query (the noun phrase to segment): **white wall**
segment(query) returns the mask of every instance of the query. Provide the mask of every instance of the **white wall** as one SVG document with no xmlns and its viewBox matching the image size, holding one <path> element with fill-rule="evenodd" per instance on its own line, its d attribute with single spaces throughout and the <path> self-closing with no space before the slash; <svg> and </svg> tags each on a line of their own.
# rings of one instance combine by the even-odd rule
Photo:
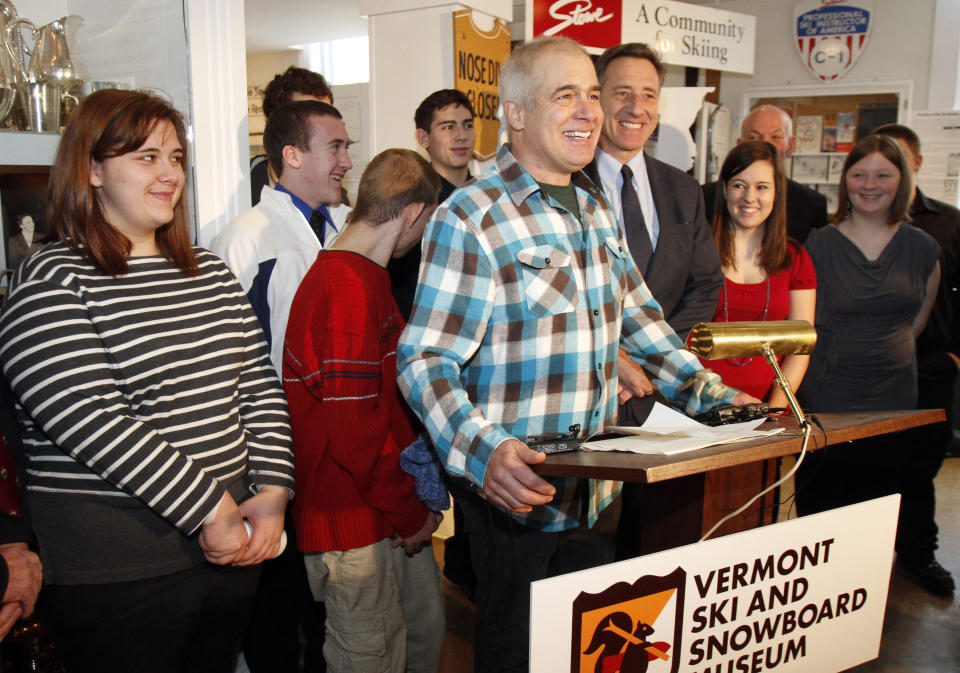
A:
<svg viewBox="0 0 960 673">
<path fill-rule="evenodd" d="M 369 104 L 369 82 L 333 86 L 334 104 L 341 113 L 351 143 L 349 153 L 354 167 L 344 177 L 343 185 L 352 203 L 356 203 L 359 182 L 363 172 L 372 157 L 369 139 L 369 130 L 371 126 L 371 118 Z"/>
<path fill-rule="evenodd" d="M 69 13 L 67 0 L 26 0 L 17 0 L 13 3 L 17 11 L 19 17 L 29 19 L 39 26 L 50 22 L 60 18 Z"/>
<path fill-rule="evenodd" d="M 168 95 L 177 109 L 191 122 L 192 116 L 184 5 L 182 0 L 68 0 L 70 14 L 76 14 L 85 19 L 76 33 L 75 49 L 70 50 L 81 78 L 98 81 L 115 81 L 129 87 L 158 89 Z"/>
<path fill-rule="evenodd" d="M 835 85 L 820 84 L 826 93 L 832 87 L 843 87 L 846 82 L 869 80 L 914 80 L 914 100 L 910 104 L 915 109 L 926 109 L 930 74 L 930 40 L 934 27 L 934 16 L 937 0 L 877 0 L 869 41 L 860 58 Z M 723 3 L 724 10 L 757 16 L 758 36 L 754 76 L 726 73 L 721 75 L 720 102 L 733 112 L 734 129 L 739 125 L 742 94 L 745 89 L 789 85 L 812 86 L 820 81 L 801 63 L 793 33 L 793 0 L 728 0 Z"/>
<path fill-rule="evenodd" d="M 368 17 L 370 46 L 370 107 L 373 112 L 370 139 L 370 150 L 373 154 L 389 147 L 415 148 L 413 113 L 420 101 L 435 90 L 452 87 L 454 80 L 453 60 L 452 11 L 459 8 L 456 4 Z"/>
<path fill-rule="evenodd" d="M 190 45 L 189 64 L 192 117 L 191 126 L 194 151 L 193 172 L 196 198 L 196 218 L 198 242 L 207 247 L 211 239 L 229 222 L 250 206 L 249 160 L 247 154 L 248 130 L 246 96 L 245 31 L 242 0 L 183 0 L 186 33 Z"/>
<path fill-rule="evenodd" d="M 929 110 L 946 110 L 960 108 L 960 37 L 956 28 L 960 23 L 960 3 L 955 0 L 937 0 L 932 38 L 930 79 L 931 84 L 927 100 Z"/>
<path fill-rule="evenodd" d="M 439 4 L 429 0 L 405 0 L 399 3 L 388 0 L 362 0 L 361 12 L 369 12 L 368 25 L 370 48 L 370 102 L 371 118 L 370 148 L 371 156 L 389 147 L 417 148 L 414 137 L 413 113 L 424 97 L 441 88 L 451 88 L 454 84 L 453 29 L 452 12 L 469 6 L 483 17 L 479 20 L 492 22 L 494 16 L 509 20 L 514 12 L 509 0 L 463 0 L 462 4 Z M 410 7 L 415 5 L 437 5 L 422 8 L 397 11 L 401 6 Z"/>
</svg>

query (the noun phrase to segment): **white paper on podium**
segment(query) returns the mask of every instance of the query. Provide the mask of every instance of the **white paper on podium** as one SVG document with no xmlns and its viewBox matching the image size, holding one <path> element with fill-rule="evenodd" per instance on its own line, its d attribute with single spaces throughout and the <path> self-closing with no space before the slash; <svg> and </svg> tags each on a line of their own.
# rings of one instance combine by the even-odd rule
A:
<svg viewBox="0 0 960 673">
<path fill-rule="evenodd" d="M 614 450 L 663 455 L 669 455 L 735 441 L 769 436 L 782 432 L 784 428 L 778 427 L 768 431 L 756 430 L 766 419 L 759 419 L 746 422 L 712 426 L 702 424 L 660 403 L 656 403 L 642 426 L 608 426 L 605 431 L 617 433 L 625 436 L 582 443 L 582 448 L 590 450 L 610 451 Z"/>
</svg>

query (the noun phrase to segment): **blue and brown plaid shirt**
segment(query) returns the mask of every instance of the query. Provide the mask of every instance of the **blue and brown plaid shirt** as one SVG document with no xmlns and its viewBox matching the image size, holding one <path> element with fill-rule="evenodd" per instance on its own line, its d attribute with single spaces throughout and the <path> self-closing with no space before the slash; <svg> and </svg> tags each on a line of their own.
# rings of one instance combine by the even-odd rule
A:
<svg viewBox="0 0 960 673">
<path fill-rule="evenodd" d="M 492 169 L 452 195 L 436 212 L 427 227 L 413 314 L 398 347 L 399 383 L 410 405 L 426 425 L 448 472 L 482 486 L 488 460 L 501 441 L 532 434 L 565 433 L 572 424 L 580 424 L 583 434 L 592 435 L 613 422 L 617 408 L 617 358 L 619 345 L 645 368 L 663 394 L 682 403 L 690 414 L 731 399 L 737 393 L 700 365 L 669 326 L 622 243 L 617 222 L 598 189 L 581 172 L 572 177 L 583 223 L 549 197 L 504 145 Z M 552 503 L 515 517 L 546 532 L 574 528 L 584 503 L 574 495 L 578 479 L 550 479 L 558 491 Z M 587 491 L 590 522 L 619 493 L 619 482 L 591 482 Z"/>
</svg>

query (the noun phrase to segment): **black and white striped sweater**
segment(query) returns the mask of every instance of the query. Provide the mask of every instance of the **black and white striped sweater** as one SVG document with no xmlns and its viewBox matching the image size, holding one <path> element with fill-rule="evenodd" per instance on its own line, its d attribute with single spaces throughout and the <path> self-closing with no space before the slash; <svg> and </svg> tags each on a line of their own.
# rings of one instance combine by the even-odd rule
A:
<svg viewBox="0 0 960 673">
<path fill-rule="evenodd" d="M 61 243 L 51 243 L 31 257 L 16 273 L 0 322 L 0 361 L 18 401 L 27 465 L 26 483 L 45 562 L 63 570 L 65 582 L 104 581 L 88 564 L 104 563 L 111 549 L 86 549 L 111 543 L 104 527 L 129 543 L 142 538 L 148 528 L 179 548 L 217 506 L 226 486 L 243 478 L 249 488 L 272 484 L 293 488 L 293 465 L 287 406 L 256 317 L 238 283 L 220 259 L 204 249 L 196 249 L 201 275 L 188 278 L 162 257 L 130 258 L 129 273 L 116 279 L 96 270 L 84 258 Z M 186 562 L 174 550 L 154 549 L 153 541 L 145 543 L 157 566 L 131 552 L 118 581 L 180 569 Z M 61 562 L 77 552 L 68 546 L 81 544 L 89 558 Z M 81 516 L 96 521 L 65 520 Z"/>
</svg>

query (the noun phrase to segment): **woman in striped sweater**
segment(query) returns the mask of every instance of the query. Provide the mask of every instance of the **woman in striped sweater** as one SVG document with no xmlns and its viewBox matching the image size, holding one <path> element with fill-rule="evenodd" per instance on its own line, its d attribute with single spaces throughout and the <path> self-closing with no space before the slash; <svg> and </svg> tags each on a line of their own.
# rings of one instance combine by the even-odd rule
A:
<svg viewBox="0 0 960 673">
<path fill-rule="evenodd" d="M 238 637 L 247 620 L 261 561 L 278 553 L 284 510 L 293 490 L 293 468 L 287 407 L 256 318 L 236 280 L 218 257 L 191 245 L 183 192 L 186 141 L 182 117 L 168 102 L 141 92 L 106 90 L 92 94 L 75 110 L 63 135 L 51 176 L 46 218 L 60 239 L 36 252 L 17 270 L 0 323 L 0 361 L 16 396 L 27 462 L 27 494 L 45 573 L 40 613 L 70 671 L 230 671 Z M 249 538 L 243 520 L 254 525 Z"/>
</svg>

